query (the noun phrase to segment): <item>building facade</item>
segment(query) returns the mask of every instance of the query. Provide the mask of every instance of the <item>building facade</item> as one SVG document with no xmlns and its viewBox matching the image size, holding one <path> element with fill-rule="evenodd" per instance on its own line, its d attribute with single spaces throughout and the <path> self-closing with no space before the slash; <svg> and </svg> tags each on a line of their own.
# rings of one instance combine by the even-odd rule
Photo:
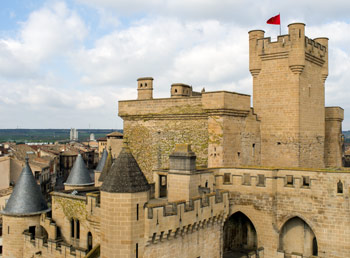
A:
<svg viewBox="0 0 350 258">
<path fill-rule="evenodd" d="M 4 257 L 124 257 L 151 258 L 155 257 L 218 258 L 252 257 L 267 258 L 339 258 L 350 257 L 350 212 L 349 197 L 350 171 L 342 168 L 342 146 L 341 123 L 343 119 L 343 108 L 324 106 L 324 85 L 328 72 L 328 42 L 327 38 L 309 39 L 304 34 L 305 24 L 289 24 L 289 35 L 281 35 L 274 43 L 259 30 L 249 32 L 250 71 L 253 77 L 254 106 L 250 107 L 250 96 L 233 92 L 194 92 L 191 86 L 183 84 L 171 84 L 171 98 L 153 99 L 153 79 L 149 77 L 138 79 L 138 100 L 119 101 L 119 115 L 124 119 L 124 143 L 118 156 L 113 156 L 113 146 L 103 152 L 93 182 L 81 157 L 75 161 L 64 190 L 52 193 L 51 211 L 47 211 L 47 205 L 36 205 L 36 211 L 18 210 L 21 199 L 16 186 L 3 213 L 4 225 L 3 229 Z M 21 174 L 31 175 L 27 168 Z"/>
</svg>

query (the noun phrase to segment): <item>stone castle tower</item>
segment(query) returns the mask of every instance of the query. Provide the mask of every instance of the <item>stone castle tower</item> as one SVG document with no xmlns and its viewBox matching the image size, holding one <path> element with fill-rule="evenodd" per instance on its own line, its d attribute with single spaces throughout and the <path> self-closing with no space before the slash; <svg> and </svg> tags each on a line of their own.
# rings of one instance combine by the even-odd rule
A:
<svg viewBox="0 0 350 258">
<path fill-rule="evenodd" d="M 128 147 L 124 145 L 118 157 L 113 164 L 108 174 L 108 180 L 104 180 L 101 189 L 101 258 L 126 257 L 142 257 L 143 250 L 145 246 L 143 232 L 145 221 L 144 205 L 149 199 L 149 194 L 150 186 Z"/>
<path fill-rule="evenodd" d="M 313 40 L 305 36 L 305 23 L 295 23 L 288 26 L 289 34 L 279 36 L 276 42 L 271 42 L 271 38 L 265 38 L 262 30 L 249 31 L 249 68 L 253 78 L 253 103 L 254 109 L 261 121 L 261 164 L 270 166 L 309 167 L 322 167 L 336 164 L 327 164 L 327 155 L 336 150 L 330 150 L 329 145 L 325 146 L 326 129 L 325 104 L 325 91 L 324 87 L 328 72 L 328 38 L 317 38 Z M 336 158 L 341 162 L 341 155 Z M 338 114 L 343 110 L 338 109 Z M 333 136 L 327 134 L 328 138 Z"/>
<path fill-rule="evenodd" d="M 40 223 L 41 214 L 48 212 L 50 210 L 47 205 L 42 195 L 40 188 L 37 184 L 30 167 L 28 163 L 28 158 L 26 158 L 26 162 L 18 181 L 10 198 L 5 208 L 2 212 L 3 218 L 3 245 L 7 247 L 4 249 L 3 256 L 6 257 L 20 258 L 24 256 L 23 234 L 26 233 L 30 234 L 34 237 L 40 237 L 42 233 Z"/>
</svg>

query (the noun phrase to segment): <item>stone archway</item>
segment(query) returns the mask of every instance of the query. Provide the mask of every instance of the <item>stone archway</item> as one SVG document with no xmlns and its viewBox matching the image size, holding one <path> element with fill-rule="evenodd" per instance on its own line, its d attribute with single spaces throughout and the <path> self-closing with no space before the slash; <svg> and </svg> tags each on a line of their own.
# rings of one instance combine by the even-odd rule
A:
<svg viewBox="0 0 350 258">
<path fill-rule="evenodd" d="M 291 254 L 293 252 L 302 254 L 307 257 L 312 256 L 318 256 L 318 246 L 316 237 L 313 231 L 309 225 L 305 221 L 299 217 L 293 217 L 286 221 L 280 231 L 279 240 L 279 249 L 285 253 Z"/>
<path fill-rule="evenodd" d="M 223 246 L 224 258 L 233 258 L 246 257 L 245 255 L 252 251 L 257 250 L 257 234 L 254 226 L 250 219 L 246 215 L 241 212 L 236 212 L 228 218 L 224 225 L 223 236 Z"/>
</svg>

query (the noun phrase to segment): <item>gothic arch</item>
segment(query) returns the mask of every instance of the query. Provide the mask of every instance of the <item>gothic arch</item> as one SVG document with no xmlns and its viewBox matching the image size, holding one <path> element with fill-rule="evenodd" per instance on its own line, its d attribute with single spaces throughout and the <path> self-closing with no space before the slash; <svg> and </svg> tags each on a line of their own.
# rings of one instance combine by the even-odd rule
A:
<svg viewBox="0 0 350 258">
<path fill-rule="evenodd" d="M 257 249 L 258 242 L 257 239 L 257 233 L 254 225 L 252 221 L 241 211 L 237 211 L 227 218 L 224 224 L 223 231 L 223 249 L 224 253 L 231 253 L 236 254 L 234 253 L 246 254 L 252 251 Z"/>
<path fill-rule="evenodd" d="M 305 256 L 318 256 L 318 246 L 317 239 L 316 235 L 311 227 L 304 219 L 299 216 L 291 216 L 287 219 L 286 219 L 279 231 L 279 250 L 283 251 L 286 253 L 292 253 L 294 252 L 302 254 Z"/>
<path fill-rule="evenodd" d="M 297 217 L 304 221 L 313 231 L 316 234 L 314 235 L 318 235 L 316 227 L 313 223 L 312 221 L 311 221 L 301 214 L 297 213 L 292 213 L 292 214 L 285 216 L 278 224 L 278 233 L 282 232 L 281 231 L 281 230 L 285 224 L 287 222 L 291 219 L 295 217 Z"/>
<path fill-rule="evenodd" d="M 227 218 L 227 219 L 234 214 L 238 212 L 240 212 L 244 214 L 252 223 L 255 228 L 258 237 L 259 236 L 260 236 L 262 231 L 261 225 L 261 221 L 259 216 L 257 216 L 257 211 L 254 209 L 247 208 L 246 206 L 242 206 L 240 207 L 230 208 L 230 213 Z M 259 241 L 258 244 L 259 246 Z M 260 238 L 256 238 L 258 239 Z"/>
</svg>

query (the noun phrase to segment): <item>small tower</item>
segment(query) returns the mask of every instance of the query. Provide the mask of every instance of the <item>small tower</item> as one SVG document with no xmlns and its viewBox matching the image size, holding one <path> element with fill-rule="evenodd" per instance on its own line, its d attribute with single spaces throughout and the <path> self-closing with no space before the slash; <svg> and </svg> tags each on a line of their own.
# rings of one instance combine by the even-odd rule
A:
<svg viewBox="0 0 350 258">
<path fill-rule="evenodd" d="M 102 171 L 106 163 L 107 159 L 108 153 L 106 149 L 104 149 L 104 150 L 97 166 L 94 172 L 95 184 L 95 186 L 100 186 L 99 179 Z"/>
<path fill-rule="evenodd" d="M 5 209 L 1 212 L 3 216 L 3 257 L 20 258 L 24 255 L 23 250 L 24 242 L 23 232 L 27 230 L 35 237 L 36 232 L 40 232 L 40 218 L 41 214 L 50 211 L 43 197 L 39 186 L 36 182 L 31 169 L 28 163 L 28 158 L 26 158 L 25 166 L 23 169 L 15 187 L 6 205 Z"/>
<path fill-rule="evenodd" d="M 90 173 L 86 166 L 81 154 L 78 154 L 78 156 L 70 172 L 66 182 L 64 183 L 65 187 L 65 190 L 75 189 L 82 188 L 88 186 L 93 186 L 94 182 L 90 175 Z"/>
<path fill-rule="evenodd" d="M 196 157 L 195 153 L 191 149 L 191 145 L 187 144 L 176 144 L 174 152 L 169 156 L 169 160 L 170 166 L 168 174 L 168 201 L 170 202 L 182 200 L 186 200 L 187 201 L 191 198 L 199 195 L 198 188 L 200 184 L 200 179 L 199 175 L 196 171 Z"/>
<path fill-rule="evenodd" d="M 175 83 L 171 85 L 171 97 L 173 98 L 188 97 L 192 96 L 192 87 L 188 85 L 181 83 Z"/>
<path fill-rule="evenodd" d="M 138 85 L 138 100 L 151 99 L 153 99 L 153 78 L 151 77 L 145 77 L 137 79 Z"/>
<path fill-rule="evenodd" d="M 144 204 L 148 201 L 150 186 L 128 147 L 124 145 L 121 152 L 112 166 L 108 174 L 101 187 L 101 258 L 116 258 L 122 257 L 126 258 L 143 257 L 143 248 L 145 245 L 144 231 L 145 221 Z"/>
<path fill-rule="evenodd" d="M 107 178 L 108 173 L 111 167 L 113 162 L 112 157 L 112 150 L 110 146 L 109 151 L 107 157 L 100 174 L 98 181 L 98 185 L 100 186 L 104 180 L 106 178 Z"/>
</svg>

